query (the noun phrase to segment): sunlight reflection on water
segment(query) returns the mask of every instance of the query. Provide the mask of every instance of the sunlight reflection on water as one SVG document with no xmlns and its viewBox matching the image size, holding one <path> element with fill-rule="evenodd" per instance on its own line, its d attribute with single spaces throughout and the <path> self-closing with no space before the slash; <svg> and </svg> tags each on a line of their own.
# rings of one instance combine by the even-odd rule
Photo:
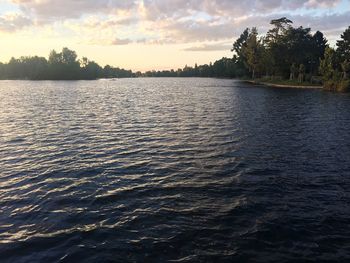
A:
<svg viewBox="0 0 350 263">
<path fill-rule="evenodd" d="M 125 79 L 114 80 L 58 82 L 0 81 L 0 255 L 3 262 L 15 262 L 134 261 L 154 260 L 161 262 L 170 260 L 189 261 L 232 261 L 275 261 L 292 260 L 299 257 L 317 259 L 345 259 L 349 257 L 349 213 L 350 135 L 350 96 L 346 94 L 335 94 L 314 90 L 296 90 L 255 87 L 233 80 L 199 79 Z"/>
</svg>

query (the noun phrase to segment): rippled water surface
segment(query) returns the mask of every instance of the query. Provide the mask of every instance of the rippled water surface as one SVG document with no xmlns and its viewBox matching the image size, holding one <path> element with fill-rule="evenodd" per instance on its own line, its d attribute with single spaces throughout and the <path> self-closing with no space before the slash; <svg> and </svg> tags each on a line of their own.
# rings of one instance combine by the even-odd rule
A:
<svg viewBox="0 0 350 263">
<path fill-rule="evenodd" d="M 350 96 L 313 90 L 276 89 L 250 86 L 233 80 L 195 79 L 127 79 L 73 82 L 0 81 L 0 262 L 196 262 L 283 262 L 333 260 L 350 261 Z"/>
</svg>

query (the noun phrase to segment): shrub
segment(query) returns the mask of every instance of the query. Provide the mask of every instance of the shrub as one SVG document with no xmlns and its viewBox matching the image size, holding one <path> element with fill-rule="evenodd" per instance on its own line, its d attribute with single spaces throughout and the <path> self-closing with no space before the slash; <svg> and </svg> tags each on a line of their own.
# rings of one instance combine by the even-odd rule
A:
<svg viewBox="0 0 350 263">
<path fill-rule="evenodd" d="M 329 91 L 335 91 L 336 89 L 336 83 L 332 80 L 327 80 L 329 81 L 324 81 L 324 87 L 323 85 L 324 90 Z"/>
<path fill-rule="evenodd" d="M 350 80 L 342 80 L 344 81 L 340 81 L 337 86 L 337 91 L 340 92 L 349 92 L 350 90 Z"/>
</svg>

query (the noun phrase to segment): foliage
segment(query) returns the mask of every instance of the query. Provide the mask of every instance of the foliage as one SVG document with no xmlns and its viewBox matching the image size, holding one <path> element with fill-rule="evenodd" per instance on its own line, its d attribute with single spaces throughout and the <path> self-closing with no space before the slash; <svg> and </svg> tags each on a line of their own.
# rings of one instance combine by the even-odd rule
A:
<svg viewBox="0 0 350 263">
<path fill-rule="evenodd" d="M 283 16 L 283 18 L 272 20 L 271 23 L 272 28 L 269 30 L 264 38 L 258 36 L 256 28 L 246 29 L 234 43 L 232 51 L 234 51 L 238 66 L 243 67 L 248 71 L 252 73 L 252 77 L 262 77 L 265 73 L 265 77 L 271 76 L 272 79 L 276 78 L 293 79 L 297 77 L 303 81 L 307 79 L 311 79 L 313 75 L 317 74 L 320 61 L 323 58 L 327 42 L 322 33 L 318 31 L 313 35 L 310 28 L 297 27 L 292 26 L 293 22 Z M 299 65 L 303 65 L 304 68 L 302 73 L 299 72 Z"/>
<path fill-rule="evenodd" d="M 350 27 L 341 35 L 341 39 L 337 43 L 337 49 L 327 48 L 325 52 L 324 59 L 321 60 L 320 65 L 320 73 L 322 74 L 324 81 L 324 88 L 325 90 L 341 92 L 350 92 L 350 82 L 349 78 L 350 74 Z"/>
<path fill-rule="evenodd" d="M 93 61 L 91 61 L 85 57 L 79 60 L 75 51 L 73 51 L 67 48 L 63 48 L 61 52 L 59 53 L 54 50 L 50 52 L 48 60 L 43 57 L 22 57 L 18 59 L 13 58 L 6 64 L 0 63 L 0 79 L 18 79 L 41 80 L 70 80 L 108 78 L 116 78 L 133 77 L 134 75 L 131 71 L 107 66 L 103 68 Z"/>
<path fill-rule="evenodd" d="M 321 59 L 320 61 L 320 65 L 319 70 L 325 82 L 334 78 L 335 72 L 335 68 L 334 70 L 335 64 L 335 50 L 329 47 L 327 47 L 325 51 L 324 59 Z"/>
<path fill-rule="evenodd" d="M 204 77 L 227 78 L 233 78 L 238 77 L 237 72 L 239 72 L 239 68 L 238 68 L 235 60 L 233 59 L 227 58 L 223 58 L 212 63 L 198 66 L 197 63 L 194 67 L 186 66 L 182 69 L 175 70 L 153 71 L 148 71 L 140 75 L 146 77 Z"/>
<path fill-rule="evenodd" d="M 350 25 L 344 32 L 341 36 L 341 40 L 338 40 L 337 43 L 337 52 L 339 56 L 341 61 L 348 60 L 349 62 L 350 58 Z"/>
<path fill-rule="evenodd" d="M 246 28 L 234 43 L 231 50 L 234 54 L 232 58 L 223 58 L 212 63 L 203 65 L 187 66 L 181 69 L 173 70 L 138 72 L 116 68 L 107 65 L 103 68 L 95 62 L 84 57 L 79 60 L 76 52 L 64 47 L 61 52 L 52 51 L 47 59 L 42 57 L 22 57 L 18 59 L 12 58 L 7 64 L 0 63 L 0 79 L 65 80 L 109 78 L 142 77 L 206 77 L 229 78 L 263 78 L 275 81 L 298 83 L 311 82 L 315 79 L 319 82 L 321 78 L 317 74 L 321 74 L 325 89 L 340 91 L 349 90 L 350 62 L 350 27 L 342 34 L 336 49 L 330 48 L 323 34 L 319 30 L 312 34 L 310 28 L 298 27 L 293 27 L 293 22 L 285 17 L 271 21 L 271 28 L 264 37 L 260 37 L 256 28 Z"/>
<path fill-rule="evenodd" d="M 233 44 L 234 61 L 236 76 L 242 77 L 244 74 L 237 74 L 239 68 L 243 68 L 242 72 L 246 71 L 251 73 L 253 79 L 257 77 L 274 81 L 279 81 L 286 82 L 288 78 L 290 82 L 296 82 L 296 77 L 299 84 L 306 82 L 312 83 L 315 79 L 318 84 L 321 78 L 317 76 L 318 72 L 322 77 L 324 86 L 326 90 L 339 91 L 339 92 L 350 91 L 349 83 L 350 71 L 350 27 L 342 34 L 336 49 L 330 48 L 322 32 L 318 31 L 312 34 L 310 28 L 298 27 L 293 27 L 293 22 L 284 17 L 270 21 L 272 28 L 269 30 L 264 38 L 258 36 L 256 27 L 251 29 L 247 28 Z"/>
<path fill-rule="evenodd" d="M 252 28 L 252 29 L 246 41 L 246 44 L 242 47 L 241 54 L 243 58 L 244 62 L 246 66 L 252 74 L 252 78 L 254 79 L 256 75 L 257 72 L 261 71 L 262 65 L 261 65 L 263 54 L 263 47 L 260 40 L 258 38 L 258 33 L 256 28 Z"/>
</svg>

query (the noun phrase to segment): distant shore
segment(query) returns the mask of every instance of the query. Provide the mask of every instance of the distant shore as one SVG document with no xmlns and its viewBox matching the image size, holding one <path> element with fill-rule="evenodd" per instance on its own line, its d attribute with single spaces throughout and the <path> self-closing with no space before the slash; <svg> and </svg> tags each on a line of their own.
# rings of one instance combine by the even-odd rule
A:
<svg viewBox="0 0 350 263">
<path fill-rule="evenodd" d="M 256 85 L 262 85 L 271 87 L 284 88 L 302 89 L 323 89 L 323 86 L 315 85 L 306 85 L 300 84 L 302 85 L 284 84 L 278 84 L 269 82 L 254 80 L 245 80 L 242 82 L 245 82 Z"/>
</svg>

